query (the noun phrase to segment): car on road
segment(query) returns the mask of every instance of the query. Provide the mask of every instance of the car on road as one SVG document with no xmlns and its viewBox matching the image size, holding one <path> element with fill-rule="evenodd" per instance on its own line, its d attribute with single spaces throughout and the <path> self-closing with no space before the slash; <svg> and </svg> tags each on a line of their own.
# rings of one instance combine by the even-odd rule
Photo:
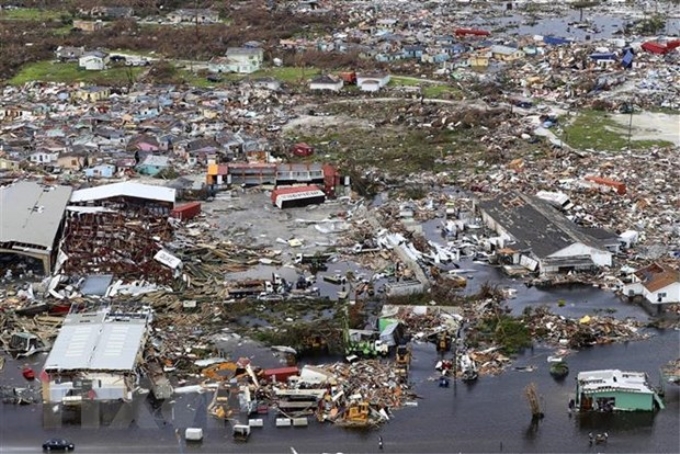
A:
<svg viewBox="0 0 680 454">
<path fill-rule="evenodd" d="M 67 440 L 63 439 L 53 438 L 55 439 L 50 439 L 43 443 L 42 447 L 44 451 L 72 451 L 75 449 L 75 445 L 71 442 Z"/>
</svg>

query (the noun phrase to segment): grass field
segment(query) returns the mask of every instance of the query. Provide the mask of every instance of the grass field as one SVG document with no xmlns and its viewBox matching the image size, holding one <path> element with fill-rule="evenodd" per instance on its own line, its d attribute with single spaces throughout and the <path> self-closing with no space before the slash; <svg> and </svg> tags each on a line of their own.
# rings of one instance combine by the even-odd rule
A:
<svg viewBox="0 0 680 454">
<path fill-rule="evenodd" d="M 52 61 L 42 61 L 25 65 L 18 74 L 7 82 L 11 85 L 20 85 L 32 81 L 66 83 L 81 82 L 106 85 L 117 85 L 126 84 L 131 78 L 136 79 L 144 68 L 126 67 L 113 68 L 102 71 L 88 71 L 79 68 L 77 63 L 60 63 Z"/>
<path fill-rule="evenodd" d="M 4 10 L 0 11 L 0 20 L 15 21 L 44 21 L 59 20 L 64 15 L 69 15 L 68 13 L 60 11 L 42 10 L 35 8 L 17 8 L 15 9 Z"/>
</svg>

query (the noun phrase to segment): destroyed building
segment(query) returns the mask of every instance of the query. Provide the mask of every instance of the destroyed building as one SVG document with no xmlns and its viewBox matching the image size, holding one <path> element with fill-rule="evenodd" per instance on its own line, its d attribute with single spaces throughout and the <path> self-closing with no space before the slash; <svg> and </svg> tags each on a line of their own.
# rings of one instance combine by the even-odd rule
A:
<svg viewBox="0 0 680 454">
<path fill-rule="evenodd" d="M 44 273 L 50 274 L 56 258 L 56 245 L 64 225 L 64 212 L 72 191 L 69 186 L 52 186 L 33 182 L 21 181 L 5 187 L 0 188 L 0 252 L 6 254 L 14 254 L 33 258 L 42 262 Z"/>
<path fill-rule="evenodd" d="M 502 240 L 500 254 L 504 255 L 515 264 L 521 265 L 532 271 L 537 271 L 543 274 L 593 270 L 602 267 L 611 267 L 613 252 L 607 249 L 607 242 L 591 235 L 570 220 L 548 203 L 540 198 L 516 192 L 511 192 L 500 196 L 493 200 L 479 202 L 478 208 L 486 227 L 496 232 Z"/>
<path fill-rule="evenodd" d="M 147 307 L 118 305 L 101 308 L 84 304 L 73 306 L 69 314 L 65 319 L 46 362 L 40 378 L 43 383 L 43 403 L 57 404 L 67 407 L 80 406 L 84 402 L 121 401 L 131 401 L 137 381 L 137 368 L 141 360 L 147 337 L 151 314 Z"/>
<path fill-rule="evenodd" d="M 172 271 L 153 258 L 163 247 L 163 243 L 172 240 L 173 229 L 167 221 L 175 202 L 175 189 L 130 182 L 123 182 L 74 191 L 70 201 L 65 232 L 61 247 L 63 265 L 60 271 L 70 275 L 111 274 L 125 281 L 144 279 L 150 282 L 162 282 L 172 278 Z"/>
</svg>

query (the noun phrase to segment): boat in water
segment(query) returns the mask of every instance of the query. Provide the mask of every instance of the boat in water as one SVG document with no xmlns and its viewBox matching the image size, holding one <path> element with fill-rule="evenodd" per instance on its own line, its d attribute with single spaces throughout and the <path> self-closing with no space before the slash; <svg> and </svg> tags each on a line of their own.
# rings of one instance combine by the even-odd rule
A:
<svg viewBox="0 0 680 454">
<path fill-rule="evenodd" d="M 550 364 L 550 374 L 554 379 L 559 380 L 564 379 L 569 373 L 569 368 L 567 364 L 564 360 L 561 359 L 556 361 L 552 361 Z"/>
</svg>

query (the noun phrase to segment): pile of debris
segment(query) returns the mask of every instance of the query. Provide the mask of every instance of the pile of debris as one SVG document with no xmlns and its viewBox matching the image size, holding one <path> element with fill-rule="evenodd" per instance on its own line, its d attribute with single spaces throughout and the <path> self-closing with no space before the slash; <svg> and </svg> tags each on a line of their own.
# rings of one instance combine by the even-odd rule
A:
<svg viewBox="0 0 680 454">
<path fill-rule="evenodd" d="M 329 421 L 339 425 L 357 427 L 376 425 L 388 421 L 390 417 L 390 410 L 408 406 L 417 405 L 414 399 L 419 398 L 408 386 L 399 379 L 392 363 L 376 360 L 365 360 L 352 363 L 338 363 L 316 366 L 307 366 L 301 371 L 298 383 L 301 388 L 304 382 L 306 387 L 310 387 L 308 376 L 315 376 L 310 381 L 316 381 L 321 389 L 325 389 L 317 407 L 316 415 L 319 421 Z M 324 377 L 320 381 L 317 377 Z"/>
<path fill-rule="evenodd" d="M 477 370 L 480 376 L 497 375 L 503 372 L 504 368 L 510 364 L 511 360 L 508 356 L 503 355 L 497 348 L 491 348 L 480 351 L 468 351 L 468 354 L 471 360 L 477 364 Z"/>
<path fill-rule="evenodd" d="M 552 314 L 545 310 L 538 310 L 526 319 L 533 337 L 549 343 L 564 345 L 572 349 L 577 349 L 598 344 L 605 344 L 622 341 L 646 339 L 647 335 L 639 331 L 641 323 L 632 319 L 620 320 L 610 317 L 591 316 L 587 315 L 578 320 Z"/>
<path fill-rule="evenodd" d="M 662 375 L 666 381 L 670 383 L 674 383 L 680 386 L 680 357 L 678 359 L 671 361 L 665 365 L 661 369 Z"/>
</svg>

